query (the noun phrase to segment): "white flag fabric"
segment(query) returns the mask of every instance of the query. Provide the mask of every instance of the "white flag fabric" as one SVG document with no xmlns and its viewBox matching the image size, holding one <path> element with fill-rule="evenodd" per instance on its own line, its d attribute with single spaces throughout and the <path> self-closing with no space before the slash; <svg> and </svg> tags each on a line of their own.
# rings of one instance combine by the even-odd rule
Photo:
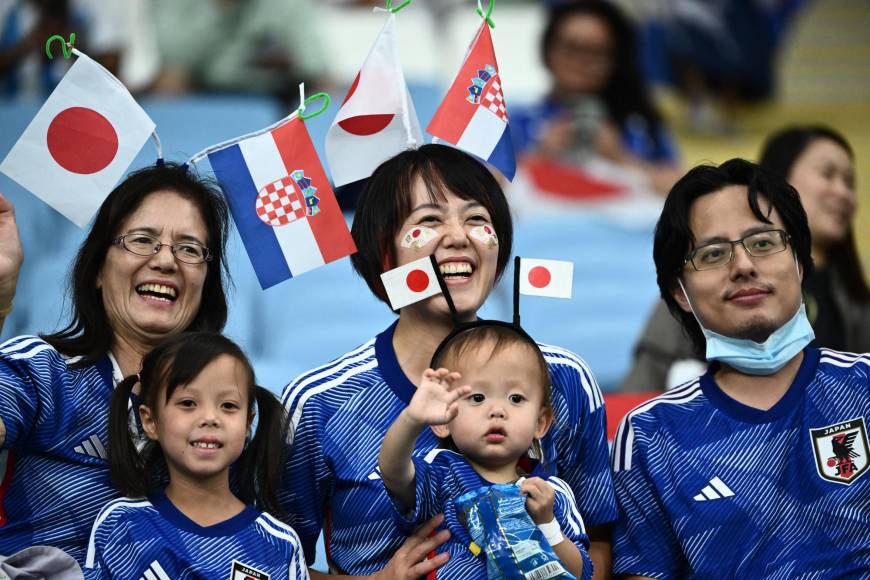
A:
<svg viewBox="0 0 870 580">
<path fill-rule="evenodd" d="M 571 299 L 572 294 L 573 270 L 573 263 L 565 261 L 520 258 L 520 294 L 532 295 Z"/>
<path fill-rule="evenodd" d="M 136 102 L 122 83 L 98 63 L 79 53 L 76 61 L 49 97 L 0 166 L 1 171 L 53 207 L 80 227 L 84 227 L 123 175 L 156 126 Z"/>
<path fill-rule="evenodd" d="M 370 177 L 374 170 L 385 160 L 409 148 L 417 147 L 423 144 L 422 131 L 401 69 L 396 42 L 396 17 L 391 13 L 385 25 L 377 38 L 350 89 L 327 134 L 326 141 L 326 154 L 334 185 L 340 186 Z"/>
<path fill-rule="evenodd" d="M 427 256 L 381 274 L 381 278 L 385 288 L 392 308 L 396 310 L 442 292 L 429 256 Z"/>
</svg>

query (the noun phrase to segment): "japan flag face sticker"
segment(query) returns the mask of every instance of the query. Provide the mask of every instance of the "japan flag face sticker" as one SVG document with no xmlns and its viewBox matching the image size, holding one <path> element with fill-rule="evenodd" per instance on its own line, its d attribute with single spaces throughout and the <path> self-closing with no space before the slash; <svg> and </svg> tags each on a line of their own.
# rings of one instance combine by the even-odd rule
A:
<svg viewBox="0 0 870 580">
<path fill-rule="evenodd" d="M 476 226 L 469 231 L 469 236 L 474 239 L 484 244 L 489 250 L 498 246 L 498 239 L 491 225 L 483 225 L 481 226 Z"/>
<path fill-rule="evenodd" d="M 404 248 L 413 248 L 417 251 L 439 237 L 437 230 L 424 226 L 415 226 L 406 232 L 402 238 L 401 246 Z"/>
</svg>

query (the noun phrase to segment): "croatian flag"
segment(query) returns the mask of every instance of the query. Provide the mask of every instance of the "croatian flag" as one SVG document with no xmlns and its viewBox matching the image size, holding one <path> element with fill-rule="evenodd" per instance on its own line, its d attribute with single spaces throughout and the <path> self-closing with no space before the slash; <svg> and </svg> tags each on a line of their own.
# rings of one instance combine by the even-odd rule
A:
<svg viewBox="0 0 870 580">
<path fill-rule="evenodd" d="M 571 299 L 572 294 L 573 270 L 573 262 L 565 261 L 520 258 L 519 290 L 521 294 Z"/>
<path fill-rule="evenodd" d="M 398 310 L 403 307 L 420 301 L 431 296 L 441 293 L 441 289 L 432 262 L 432 258 L 427 256 L 381 274 L 381 278 L 393 310 Z"/>
<path fill-rule="evenodd" d="M 211 165 L 226 194 L 230 209 L 261 286 L 265 289 L 297 275 L 354 253 L 356 248 L 303 121 L 297 116 L 265 133 L 248 138 L 208 154 Z"/>
<path fill-rule="evenodd" d="M 483 21 L 457 76 L 427 129 L 430 134 L 484 160 L 496 168 L 510 181 L 516 172 L 516 161 L 512 145 L 505 101 L 491 36 L 488 25 Z"/>
<path fill-rule="evenodd" d="M 123 84 L 103 67 L 85 55 L 77 52 L 78 58 L 46 101 L 0 166 L 0 170 L 47 203 L 80 227 L 85 226 L 120 179 L 155 128 L 155 124 L 135 101 Z"/>
<path fill-rule="evenodd" d="M 396 41 L 396 18 L 394 14 L 390 14 L 354 81 L 327 134 L 325 148 L 333 180 L 337 187 L 370 177 L 374 170 L 385 160 L 407 149 L 423 144 L 422 131 L 405 80 L 398 56 Z"/>
</svg>

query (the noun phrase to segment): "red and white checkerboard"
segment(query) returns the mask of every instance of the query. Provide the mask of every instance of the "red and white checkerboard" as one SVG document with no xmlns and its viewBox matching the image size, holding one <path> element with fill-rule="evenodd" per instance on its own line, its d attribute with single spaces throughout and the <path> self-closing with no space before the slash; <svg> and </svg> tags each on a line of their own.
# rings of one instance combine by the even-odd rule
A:
<svg viewBox="0 0 870 580">
<path fill-rule="evenodd" d="M 481 105 L 486 107 L 503 121 L 507 122 L 507 117 L 503 94 L 497 75 L 490 81 L 482 100 Z"/>
<path fill-rule="evenodd" d="M 259 191 L 255 206 L 258 217 L 265 223 L 273 227 L 286 225 L 298 219 L 306 216 L 307 212 L 303 198 L 289 175 L 279 180 L 268 184 Z"/>
</svg>

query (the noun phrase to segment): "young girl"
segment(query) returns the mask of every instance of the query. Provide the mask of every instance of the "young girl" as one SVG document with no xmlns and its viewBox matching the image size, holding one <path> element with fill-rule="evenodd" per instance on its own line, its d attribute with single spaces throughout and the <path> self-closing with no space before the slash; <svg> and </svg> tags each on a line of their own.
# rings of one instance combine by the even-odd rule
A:
<svg viewBox="0 0 870 580">
<path fill-rule="evenodd" d="M 227 338 L 213 333 L 186 333 L 164 342 L 144 357 L 140 374 L 126 378 L 114 391 L 110 413 L 109 462 L 113 482 L 125 497 L 106 504 L 95 521 L 88 546 L 85 571 L 88 578 L 254 578 L 309 578 L 296 533 L 267 512 L 279 514 L 275 499 L 283 457 L 284 409 L 268 391 L 255 385 L 253 369 L 240 348 Z M 128 425 L 130 396 L 138 383 L 139 419 L 146 438 L 136 443 Z M 259 417 L 257 432 L 250 439 L 256 404 Z"/>
<path fill-rule="evenodd" d="M 484 322 L 451 336 L 436 352 L 430 369 L 426 370 L 410 402 L 388 430 L 380 452 L 379 465 L 383 482 L 394 502 L 400 520 L 413 525 L 442 512 L 452 539 L 440 549 L 450 554 L 449 562 L 437 572 L 447 578 L 486 578 L 486 562 L 469 551 L 470 535 L 458 518 L 454 500 L 461 495 L 489 484 L 518 482 L 522 493 L 527 496 L 526 507 L 532 519 L 541 529 L 565 567 L 578 578 L 591 578 L 592 566 L 587 552 L 589 543 L 573 494 L 564 481 L 548 475 L 545 464 L 532 462 L 528 453 L 546 433 L 554 419 L 549 400 L 549 374 L 543 356 L 535 343 L 522 331 L 505 323 Z M 415 440 L 428 425 L 445 444 L 423 457 L 412 456 Z"/>
</svg>

